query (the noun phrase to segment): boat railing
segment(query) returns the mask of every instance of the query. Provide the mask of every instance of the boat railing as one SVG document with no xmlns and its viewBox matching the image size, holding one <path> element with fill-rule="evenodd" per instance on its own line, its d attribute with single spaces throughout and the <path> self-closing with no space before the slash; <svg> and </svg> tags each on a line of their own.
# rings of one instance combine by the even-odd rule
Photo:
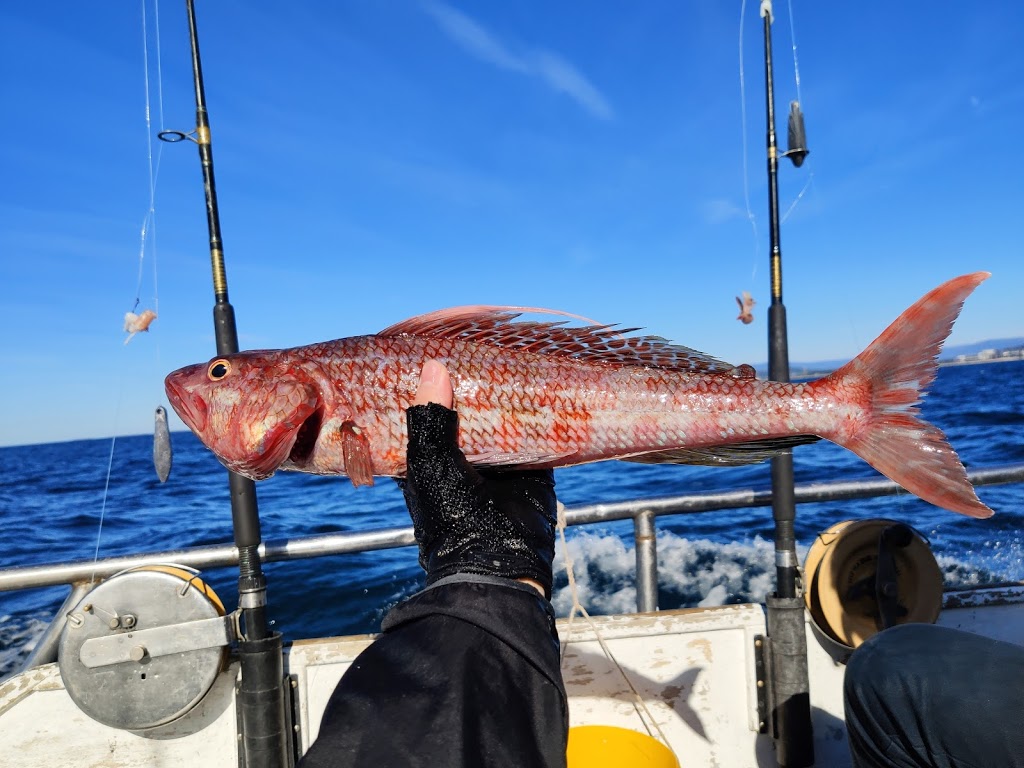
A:
<svg viewBox="0 0 1024 768">
<path fill-rule="evenodd" d="M 44 565 L 0 568 L 0 592 L 70 584 L 72 591 L 26 662 L 25 669 L 54 659 L 64 616 L 84 595 L 95 580 L 106 578 L 126 569 L 157 563 L 172 563 L 201 570 L 237 565 L 239 552 L 233 543 Z M 707 512 L 718 510 L 771 506 L 772 496 L 769 488 L 703 493 L 582 505 L 564 509 L 567 527 L 632 519 L 634 524 L 637 610 L 643 612 L 656 610 L 657 584 L 656 517 Z M 412 526 L 316 535 L 264 542 L 259 549 L 263 561 L 286 561 L 397 548 L 415 544 Z M 795 501 L 799 504 L 843 501 L 907 494 L 898 484 L 884 479 L 806 483 L 795 485 Z M 1024 482 L 1024 462 L 975 469 L 967 473 L 975 487 Z"/>
</svg>

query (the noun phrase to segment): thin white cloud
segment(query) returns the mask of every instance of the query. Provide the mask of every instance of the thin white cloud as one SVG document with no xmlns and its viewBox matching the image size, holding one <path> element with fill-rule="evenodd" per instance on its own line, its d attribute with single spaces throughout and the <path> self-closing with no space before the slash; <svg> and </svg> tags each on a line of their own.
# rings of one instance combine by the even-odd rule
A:
<svg viewBox="0 0 1024 768">
<path fill-rule="evenodd" d="M 585 77 L 568 62 L 554 54 L 544 51 L 536 51 L 531 57 L 535 64 L 535 72 L 541 76 L 550 87 L 569 96 L 594 115 L 603 119 L 609 119 L 613 116 L 610 106 L 603 96 Z"/>
<path fill-rule="evenodd" d="M 440 2 L 424 2 L 424 8 L 434 19 L 445 34 L 468 53 L 499 68 L 538 78 L 553 90 L 565 94 L 594 116 L 603 119 L 611 119 L 613 112 L 608 102 L 596 87 L 570 63 L 554 53 L 541 49 L 531 50 L 521 54 L 514 53 L 477 22 L 452 7 Z"/>
<path fill-rule="evenodd" d="M 528 69 L 526 62 L 510 53 L 505 47 L 481 26 L 467 16 L 448 6 L 440 3 L 431 2 L 424 4 L 425 10 L 432 15 L 444 33 L 468 52 L 477 57 L 500 68 L 527 73 Z"/>
<path fill-rule="evenodd" d="M 740 217 L 747 217 L 742 209 L 731 201 L 721 198 L 714 199 L 706 200 L 701 206 L 703 216 L 706 222 L 710 224 L 719 224 Z"/>
</svg>

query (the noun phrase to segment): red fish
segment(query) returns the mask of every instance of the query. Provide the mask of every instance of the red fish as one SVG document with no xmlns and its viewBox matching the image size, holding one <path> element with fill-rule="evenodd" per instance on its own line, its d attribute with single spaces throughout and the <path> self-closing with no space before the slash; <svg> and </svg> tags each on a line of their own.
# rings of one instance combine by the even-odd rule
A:
<svg viewBox="0 0 1024 768">
<path fill-rule="evenodd" d="M 938 352 L 966 298 L 990 274 L 979 272 L 949 280 L 911 306 L 860 355 L 832 374 L 805 384 L 757 380 L 750 365 L 733 366 L 664 340 L 606 326 L 569 327 L 563 322 L 515 322 L 521 308 L 469 307 L 444 310 L 408 320 L 375 334 L 280 350 L 237 353 L 175 371 L 166 378 L 166 392 L 175 411 L 227 468 L 258 481 L 282 469 L 326 475 L 346 474 L 356 486 L 372 484 L 374 476 L 402 476 L 405 469 L 405 410 L 413 398 L 423 362 L 435 358 L 449 369 L 453 381 L 461 447 L 473 465 L 530 468 L 565 466 L 614 458 L 649 463 L 740 464 L 763 460 L 784 447 L 823 438 L 850 449 L 883 474 L 930 503 L 977 518 L 993 512 L 978 499 L 961 462 L 941 431 L 918 417 L 917 403 L 936 373 Z"/>
</svg>

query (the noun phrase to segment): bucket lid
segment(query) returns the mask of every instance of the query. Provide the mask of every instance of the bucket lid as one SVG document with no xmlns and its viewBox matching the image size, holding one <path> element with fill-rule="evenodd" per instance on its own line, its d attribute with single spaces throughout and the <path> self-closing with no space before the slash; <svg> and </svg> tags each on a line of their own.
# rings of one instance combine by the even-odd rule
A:
<svg viewBox="0 0 1024 768">
<path fill-rule="evenodd" d="M 600 725 L 576 726 L 569 729 L 567 754 L 567 768 L 679 768 L 679 763 L 673 752 L 663 744 L 647 734 L 620 727 Z"/>
</svg>

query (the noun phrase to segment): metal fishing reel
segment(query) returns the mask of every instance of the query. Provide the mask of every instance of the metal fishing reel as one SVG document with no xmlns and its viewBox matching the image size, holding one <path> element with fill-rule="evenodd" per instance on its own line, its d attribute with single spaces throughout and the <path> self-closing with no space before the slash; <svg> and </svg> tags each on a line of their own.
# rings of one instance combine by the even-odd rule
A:
<svg viewBox="0 0 1024 768">
<path fill-rule="evenodd" d="M 232 615 L 226 615 L 221 601 L 194 569 L 173 565 L 149 565 L 120 572 L 93 589 L 70 613 L 59 643 L 58 664 L 66 690 L 82 711 L 95 720 L 112 727 L 136 731 L 150 729 L 182 717 L 206 695 L 224 666 L 228 645 L 238 636 Z"/>
</svg>

